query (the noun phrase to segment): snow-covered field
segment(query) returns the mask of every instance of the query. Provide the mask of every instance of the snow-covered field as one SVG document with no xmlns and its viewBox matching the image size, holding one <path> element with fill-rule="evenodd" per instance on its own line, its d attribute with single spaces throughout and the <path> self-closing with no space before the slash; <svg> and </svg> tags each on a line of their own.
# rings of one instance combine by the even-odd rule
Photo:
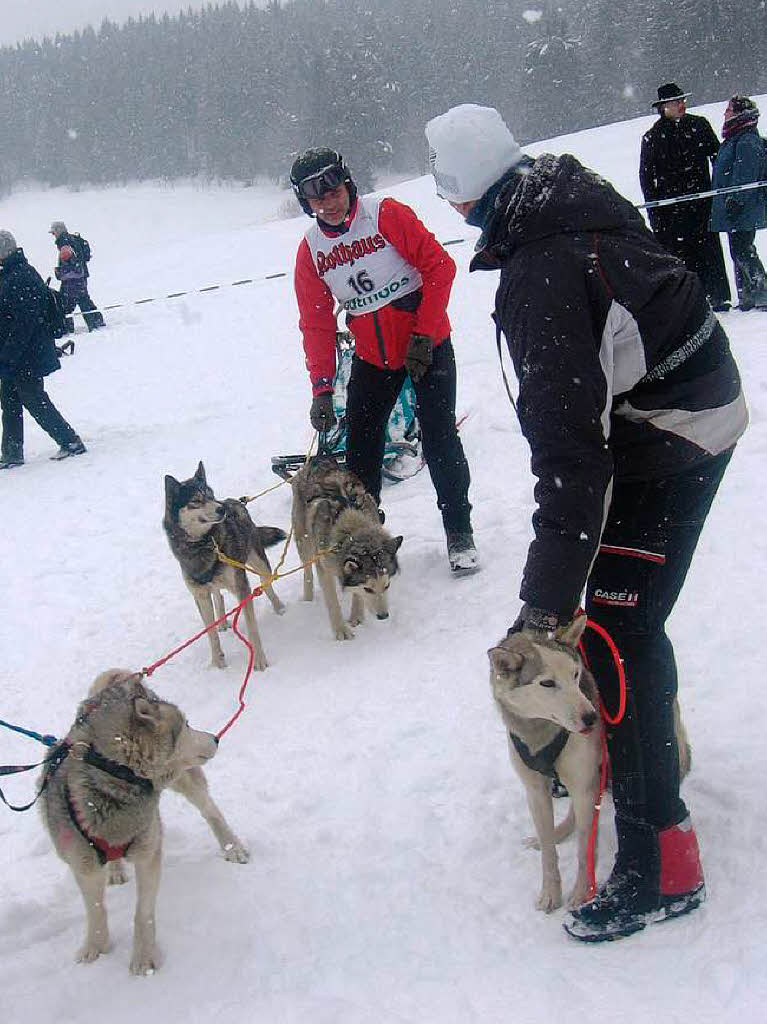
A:
<svg viewBox="0 0 767 1024">
<path fill-rule="evenodd" d="M 129 976 L 134 885 L 108 891 L 113 949 L 92 966 L 73 964 L 84 922 L 79 893 L 43 833 L 37 815 L 0 810 L 0 1022 L 7 1024 L 44 1020 L 258 1024 L 450 1024 L 592 1020 L 754 1022 L 764 1019 L 767 903 L 762 686 L 767 667 L 760 627 L 766 557 L 761 498 L 767 445 L 767 314 L 732 312 L 723 317 L 744 377 L 752 419 L 720 492 L 670 628 L 680 665 L 681 698 L 694 750 L 694 771 L 684 786 L 703 851 L 710 900 L 700 912 L 619 943 L 591 949 L 566 939 L 558 913 L 546 918 L 532 908 L 539 879 L 538 856 L 521 848 L 530 825 L 522 791 L 508 764 L 503 729 L 490 699 L 485 652 L 514 618 L 532 507 L 528 454 L 500 380 L 491 322 L 493 275 L 467 275 L 471 243 L 450 248 L 459 268 L 450 309 L 459 368 L 459 413 L 469 414 L 461 432 L 472 469 L 475 528 L 484 571 L 460 582 L 449 579 L 438 513 L 427 473 L 384 492 L 389 527 L 405 536 L 389 622 L 366 622 L 351 644 L 332 641 L 324 606 L 302 604 L 298 575 L 277 586 L 289 609 L 281 619 L 259 604 L 260 631 L 272 667 L 251 679 L 246 710 L 207 772 L 214 795 L 253 853 L 248 866 L 227 864 L 195 810 L 174 795 L 164 796 L 165 852 L 157 921 L 162 967 L 153 978 Z M 63 735 L 93 676 L 108 666 L 142 667 L 197 630 L 197 615 L 162 533 L 163 475 L 187 477 L 202 458 L 219 497 L 253 493 L 271 484 L 270 455 L 309 446 L 309 395 L 289 277 L 110 313 L 107 331 L 77 336 L 77 352 L 49 382 L 50 394 L 89 445 L 87 456 L 58 464 L 48 461 L 54 444 L 29 422 L 25 467 L 2 474 L 2 689 L 0 719 Z M 95 191 L 22 191 L 0 202 L 0 227 L 10 228 L 43 274 L 53 267 L 49 221 L 62 218 L 92 241 L 92 297 L 106 304 L 289 270 L 307 220 L 275 220 L 287 194 L 275 188 L 139 187 Z M 157 671 L 151 685 L 183 708 L 193 725 L 216 731 L 232 713 L 245 662 L 244 649 L 226 633 L 227 670 L 210 670 L 205 640 Z M 528 147 L 573 152 L 638 202 L 637 157 L 647 118 Z M 393 187 L 443 239 L 474 236 L 422 178 Z M 44 754 L 38 744 L 0 729 L 0 764 L 32 762 Z M 259 521 L 288 527 L 290 493 L 282 487 L 252 506 Z M 1 783 L 10 800 L 25 803 L 34 783 L 30 774 Z M 608 873 L 615 844 L 606 801 L 600 875 Z M 561 853 L 564 881 L 574 872 L 573 847 Z M 725 103 L 702 109 L 718 131 Z"/>
</svg>

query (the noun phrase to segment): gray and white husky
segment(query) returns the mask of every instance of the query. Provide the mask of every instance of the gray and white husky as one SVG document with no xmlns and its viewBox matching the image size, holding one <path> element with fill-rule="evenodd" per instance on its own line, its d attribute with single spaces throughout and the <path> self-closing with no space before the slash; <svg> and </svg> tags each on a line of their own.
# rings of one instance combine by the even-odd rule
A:
<svg viewBox="0 0 767 1024">
<path fill-rule="evenodd" d="M 398 571 L 397 552 L 403 540 L 402 536 L 393 537 L 381 524 L 376 504 L 357 476 L 329 456 L 319 456 L 308 461 L 290 480 L 293 492 L 292 521 L 295 541 L 301 562 L 305 564 L 303 596 L 306 601 L 313 600 L 314 593 L 312 565 L 306 563 L 319 556 L 315 564 L 335 639 L 342 640 L 354 638 L 353 627 L 364 621 L 365 607 L 379 619 L 389 618 L 388 591 L 392 580 Z M 336 580 L 343 591 L 352 591 L 350 618 L 344 622 L 336 587 Z"/>
<path fill-rule="evenodd" d="M 548 913 L 562 905 L 562 891 L 556 846 L 575 830 L 577 846 L 577 877 L 567 899 L 571 909 L 583 902 L 589 892 L 588 845 L 594 808 L 598 798 L 602 754 L 601 731 L 603 727 L 596 685 L 592 675 L 584 666 L 577 647 L 588 618 L 583 614 L 553 635 L 519 632 L 509 634 L 489 651 L 491 689 L 507 731 L 511 761 L 523 783 L 537 836 L 527 844 L 541 850 L 542 886 L 535 907 Z M 555 772 L 567 787 L 571 800 L 566 818 L 555 828 L 551 784 Z M 680 759 L 680 777 L 684 778 L 690 767 L 690 748 L 677 701 L 674 709 L 675 727 Z"/>
<path fill-rule="evenodd" d="M 233 832 L 209 794 L 202 766 L 216 754 L 218 742 L 214 735 L 192 729 L 177 706 L 163 700 L 142 684 L 140 673 L 111 669 L 97 677 L 66 738 L 71 748 L 56 770 L 46 769 L 47 783 L 40 798 L 41 815 L 57 852 L 72 870 L 86 906 L 86 935 L 76 960 L 89 963 L 108 950 L 109 936 L 105 903 L 105 885 L 126 882 L 121 858 L 134 862 L 137 891 L 131 973 L 151 974 L 157 966 L 155 950 L 155 906 L 160 877 L 162 831 L 158 805 L 162 790 L 169 787 L 181 793 L 200 811 L 217 838 L 227 861 L 246 863 L 250 855 Z"/>
<path fill-rule="evenodd" d="M 280 528 L 255 526 L 243 502 L 233 499 L 218 500 L 207 483 L 204 466 L 201 461 L 193 477 L 180 482 L 170 475 L 165 477 L 165 512 L 163 524 L 171 550 L 179 563 L 184 581 L 192 594 L 204 623 L 208 626 L 225 613 L 221 590 L 228 590 L 241 602 L 251 591 L 246 571 L 225 564 L 218 559 L 216 548 L 233 560 L 253 565 L 260 575 L 268 575 L 271 571 L 265 548 L 285 540 L 286 534 Z M 249 639 L 254 651 L 254 668 L 264 670 L 268 664 L 261 642 L 255 617 L 254 602 L 250 600 L 243 609 Z M 209 628 L 207 635 L 210 645 L 212 666 L 222 668 L 226 663 L 217 632 Z M 286 609 L 269 584 L 263 588 L 277 615 Z M 218 628 L 222 632 L 227 628 L 225 620 Z"/>
</svg>

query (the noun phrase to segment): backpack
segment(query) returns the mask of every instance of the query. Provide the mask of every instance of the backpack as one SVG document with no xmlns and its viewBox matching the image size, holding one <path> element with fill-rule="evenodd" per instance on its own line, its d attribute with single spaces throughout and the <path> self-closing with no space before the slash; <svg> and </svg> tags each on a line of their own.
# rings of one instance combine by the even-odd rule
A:
<svg viewBox="0 0 767 1024">
<path fill-rule="evenodd" d="M 82 261 L 86 264 L 91 258 L 91 249 L 88 241 L 79 234 L 74 234 L 71 237 L 75 244 L 76 249 L 78 250 L 77 254 Z"/>
<path fill-rule="evenodd" d="M 58 291 L 51 288 L 46 281 L 45 287 L 46 295 L 44 309 L 44 321 L 52 333 L 54 340 L 58 340 L 68 333 L 68 327 L 62 299 Z"/>
</svg>

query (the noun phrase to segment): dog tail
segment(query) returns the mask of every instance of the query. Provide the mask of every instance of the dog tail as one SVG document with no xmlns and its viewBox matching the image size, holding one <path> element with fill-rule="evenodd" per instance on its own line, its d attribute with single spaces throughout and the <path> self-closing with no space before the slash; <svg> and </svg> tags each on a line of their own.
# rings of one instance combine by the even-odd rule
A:
<svg viewBox="0 0 767 1024">
<path fill-rule="evenodd" d="M 281 529 L 276 527 L 262 526 L 257 526 L 256 530 L 259 536 L 261 543 L 265 549 L 279 543 L 287 538 L 287 534 Z"/>
</svg>

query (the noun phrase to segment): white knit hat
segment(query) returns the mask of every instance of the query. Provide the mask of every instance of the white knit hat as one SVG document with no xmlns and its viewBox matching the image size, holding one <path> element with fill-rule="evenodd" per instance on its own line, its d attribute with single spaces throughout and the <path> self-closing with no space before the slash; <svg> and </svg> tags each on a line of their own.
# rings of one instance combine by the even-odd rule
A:
<svg viewBox="0 0 767 1024">
<path fill-rule="evenodd" d="M 427 123 L 425 131 L 429 147 L 430 168 L 435 179 L 438 196 L 453 202 L 465 202 L 479 199 L 507 170 L 517 164 L 522 156 L 522 151 L 497 109 L 473 104 L 461 104 L 434 118 Z"/>
<path fill-rule="evenodd" d="M 0 230 L 0 260 L 4 259 L 12 253 L 18 248 L 15 238 L 8 230 Z"/>
</svg>

